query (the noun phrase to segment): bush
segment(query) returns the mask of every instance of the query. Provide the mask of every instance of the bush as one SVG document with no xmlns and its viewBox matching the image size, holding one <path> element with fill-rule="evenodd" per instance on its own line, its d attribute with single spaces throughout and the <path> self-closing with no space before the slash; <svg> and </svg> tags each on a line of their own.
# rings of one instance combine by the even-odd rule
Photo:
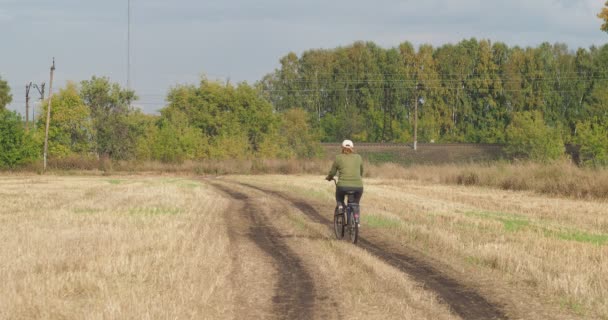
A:
<svg viewBox="0 0 608 320">
<path fill-rule="evenodd" d="M 542 114 L 537 111 L 533 112 L 525 112 L 515 113 L 511 123 L 506 129 L 507 143 L 505 151 L 509 156 L 516 158 L 526 158 L 536 161 L 545 162 L 557 159 L 564 155 L 565 150 L 565 146 L 559 130 L 553 128 L 549 128 L 545 123 Z"/>
<path fill-rule="evenodd" d="M 577 134 L 576 141 L 580 147 L 579 153 L 581 162 L 585 165 L 596 166 L 608 166 L 608 121 L 599 121 L 596 119 L 593 121 L 588 121 L 577 124 Z"/>
<path fill-rule="evenodd" d="M 25 132 L 24 128 L 24 124 L 21 118 L 16 112 L 4 110 L 0 110 L 0 169 L 13 169 L 18 166 L 32 161 L 36 159 L 40 152 L 36 143 L 31 134 Z"/>
<path fill-rule="evenodd" d="M 296 158 L 312 158 L 321 155 L 321 147 L 319 142 L 320 138 L 314 133 L 308 122 L 309 115 L 303 109 L 293 108 L 282 114 L 280 130 L 280 137 L 285 138 L 287 146 Z"/>
</svg>

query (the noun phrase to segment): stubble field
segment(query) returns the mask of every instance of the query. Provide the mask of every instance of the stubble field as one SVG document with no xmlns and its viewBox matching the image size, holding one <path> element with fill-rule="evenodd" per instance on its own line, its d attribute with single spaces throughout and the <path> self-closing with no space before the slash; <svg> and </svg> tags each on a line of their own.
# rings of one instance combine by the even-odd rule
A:
<svg viewBox="0 0 608 320">
<path fill-rule="evenodd" d="M 333 239 L 330 222 L 333 205 L 333 185 L 316 176 L 263 175 L 259 176 L 193 177 L 118 176 L 114 177 L 0 176 L 0 319 L 233 319 L 237 318 L 332 319 L 608 319 L 608 203 L 600 200 L 577 200 L 477 187 L 450 186 L 403 179 L 367 179 L 362 204 L 361 242 L 356 246 Z"/>
</svg>

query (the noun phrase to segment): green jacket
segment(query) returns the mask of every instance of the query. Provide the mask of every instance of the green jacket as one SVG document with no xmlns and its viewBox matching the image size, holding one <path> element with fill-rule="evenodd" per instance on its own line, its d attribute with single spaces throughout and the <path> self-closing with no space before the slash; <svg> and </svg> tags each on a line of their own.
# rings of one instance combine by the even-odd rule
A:
<svg viewBox="0 0 608 320">
<path fill-rule="evenodd" d="M 338 187 L 363 187 L 362 177 L 363 173 L 363 164 L 361 156 L 357 154 L 338 154 L 328 175 L 328 181 L 338 173 Z"/>
</svg>

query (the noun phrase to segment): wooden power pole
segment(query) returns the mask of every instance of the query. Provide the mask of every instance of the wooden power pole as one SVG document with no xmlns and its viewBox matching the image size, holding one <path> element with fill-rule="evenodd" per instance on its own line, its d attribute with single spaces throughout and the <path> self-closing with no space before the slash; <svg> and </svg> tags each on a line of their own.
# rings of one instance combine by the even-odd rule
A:
<svg viewBox="0 0 608 320">
<path fill-rule="evenodd" d="M 48 138 L 50 122 L 51 111 L 52 93 L 53 95 L 52 89 L 53 79 L 55 68 L 55 60 L 53 57 L 53 63 L 50 70 L 50 78 L 49 93 L 49 97 L 47 111 L 46 125 L 45 132 L 44 155 L 44 162 L 43 171 L 45 172 L 47 167 L 48 145 Z"/>
<path fill-rule="evenodd" d="M 417 148 L 417 141 L 418 121 L 418 115 L 419 103 L 424 104 L 424 100 L 420 96 L 420 90 L 424 90 L 424 86 L 420 83 L 418 82 L 416 83 L 415 92 L 415 102 L 414 107 L 415 105 L 414 124 L 414 149 L 416 152 Z"/>
<path fill-rule="evenodd" d="M 25 125 L 26 131 L 29 131 L 29 93 L 32 86 L 32 82 L 31 82 L 27 84 L 26 85 L 26 123 Z"/>
<path fill-rule="evenodd" d="M 416 89 L 415 100 L 415 105 L 414 124 L 414 140 L 413 147 L 416 152 L 417 149 L 417 140 L 418 114 L 418 104 L 419 102 L 418 85 Z"/>
</svg>

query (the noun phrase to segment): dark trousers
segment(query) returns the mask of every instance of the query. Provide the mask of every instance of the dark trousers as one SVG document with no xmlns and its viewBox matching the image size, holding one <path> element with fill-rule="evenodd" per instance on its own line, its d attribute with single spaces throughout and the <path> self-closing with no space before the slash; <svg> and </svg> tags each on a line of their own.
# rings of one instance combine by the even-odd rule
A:
<svg viewBox="0 0 608 320">
<path fill-rule="evenodd" d="M 345 197 L 347 194 L 347 192 L 354 192 L 354 203 L 360 204 L 359 203 L 363 193 L 363 187 L 337 187 L 336 190 L 336 195 L 335 193 L 337 203 L 342 203 L 344 207 L 345 205 Z"/>
</svg>

